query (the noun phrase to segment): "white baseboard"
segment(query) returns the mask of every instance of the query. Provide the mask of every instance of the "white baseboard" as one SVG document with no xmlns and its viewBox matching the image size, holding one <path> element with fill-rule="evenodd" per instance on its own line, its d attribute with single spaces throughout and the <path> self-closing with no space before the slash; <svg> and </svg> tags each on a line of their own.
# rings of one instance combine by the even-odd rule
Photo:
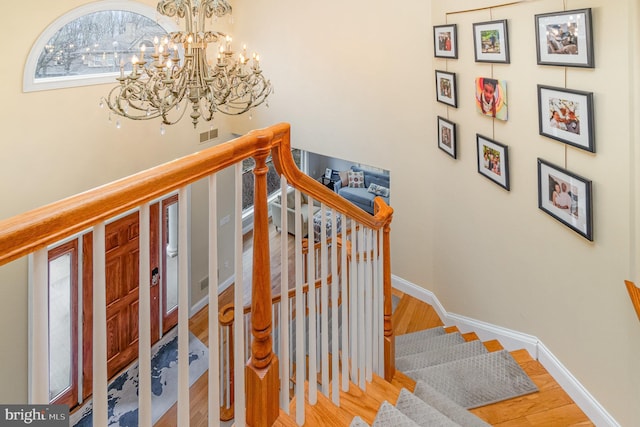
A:
<svg viewBox="0 0 640 427">
<path fill-rule="evenodd" d="M 209 303 L 209 297 L 207 293 L 201 300 L 192 305 L 190 312 L 190 318 L 194 315 Z M 233 284 L 235 279 L 234 274 L 226 280 L 218 285 L 218 295 L 228 288 Z"/>
<path fill-rule="evenodd" d="M 456 326 L 462 333 L 475 332 L 482 341 L 495 339 L 499 340 L 503 347 L 508 350 L 526 349 L 532 357 L 540 362 L 551 375 L 596 426 L 603 426 L 620 427 L 613 417 L 596 400 L 569 371 L 549 350 L 537 337 L 452 313 L 448 313 L 436 297 L 434 293 L 410 282 L 396 276 L 392 276 L 392 286 L 401 291 L 432 306 L 440 318 L 446 326 Z"/>
</svg>

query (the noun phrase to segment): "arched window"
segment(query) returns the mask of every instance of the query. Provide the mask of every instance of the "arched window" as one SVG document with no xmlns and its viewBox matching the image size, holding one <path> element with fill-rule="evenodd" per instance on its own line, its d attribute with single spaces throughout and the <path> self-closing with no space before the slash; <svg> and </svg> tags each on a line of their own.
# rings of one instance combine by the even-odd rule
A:
<svg viewBox="0 0 640 427">
<path fill-rule="evenodd" d="M 127 70 L 131 70 L 131 57 L 135 55 L 140 56 L 140 46 L 153 47 L 154 36 L 160 37 L 177 29 L 176 24 L 157 12 L 152 7 L 131 1 L 113 0 L 106 0 L 85 5 L 75 9 L 62 16 L 45 29 L 32 48 L 25 65 L 23 87 L 24 92 L 106 83 L 115 83 L 114 77 L 119 74 L 121 64 Z"/>
</svg>

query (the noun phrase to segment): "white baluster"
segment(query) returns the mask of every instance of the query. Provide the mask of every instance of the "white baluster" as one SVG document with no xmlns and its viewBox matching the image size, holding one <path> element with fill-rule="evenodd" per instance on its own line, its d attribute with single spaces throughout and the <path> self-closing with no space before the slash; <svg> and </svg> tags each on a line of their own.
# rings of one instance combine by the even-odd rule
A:
<svg viewBox="0 0 640 427">
<path fill-rule="evenodd" d="M 379 323 L 378 359 L 379 363 L 379 370 L 378 368 L 379 375 L 384 377 L 384 365 L 385 367 L 384 358 L 384 290 L 383 267 L 383 236 L 381 231 L 376 231 L 377 239 L 376 238 L 377 245 L 377 253 L 376 262 L 378 274 L 377 275 L 377 284 L 380 296 L 378 309 L 379 315 L 378 323 Z"/>
<path fill-rule="evenodd" d="M 246 425 L 245 382 L 245 367 L 247 360 L 245 356 L 245 322 L 243 312 L 244 303 L 243 298 L 243 247 L 242 224 L 242 161 L 235 165 L 235 239 L 234 264 L 235 268 L 234 299 L 234 373 L 235 377 L 234 386 L 234 405 L 235 425 L 242 426 Z"/>
<path fill-rule="evenodd" d="M 184 187 L 179 190 L 178 197 L 179 202 L 178 227 L 178 266 L 178 382 L 178 407 L 177 421 L 179 426 L 189 426 L 190 421 L 189 390 L 189 268 L 189 236 L 188 221 L 189 211 L 188 188 Z"/>
<path fill-rule="evenodd" d="M 322 382 L 321 386 L 322 392 L 325 396 L 329 397 L 329 348 L 328 313 L 329 309 L 328 302 L 328 282 L 327 284 L 328 268 L 327 239 L 326 227 L 327 223 L 326 218 L 326 206 L 322 203 L 321 210 L 320 254 L 321 262 L 321 302 L 320 306 L 321 316 L 321 361 L 322 367 L 321 376 Z"/>
<path fill-rule="evenodd" d="M 341 232 L 342 236 L 341 261 L 341 285 L 342 307 L 341 315 L 342 335 L 342 390 L 347 392 L 349 388 L 349 331 L 350 331 L 348 322 L 349 300 L 347 266 L 347 218 L 345 214 L 342 214 L 342 221 L 341 219 L 342 228 Z"/>
<path fill-rule="evenodd" d="M 357 235 L 357 251 L 358 255 L 357 266 L 358 271 L 357 280 L 358 292 L 357 290 L 358 300 L 358 334 L 357 332 L 358 340 L 359 355 L 358 362 L 358 384 L 360 388 L 364 390 L 366 386 L 365 379 L 365 360 L 366 356 L 365 335 L 367 327 L 365 321 L 365 285 L 364 258 L 365 254 L 364 227 L 360 225 Z"/>
<path fill-rule="evenodd" d="M 305 366 L 304 344 L 305 344 L 304 322 L 303 289 L 302 239 L 301 210 L 301 196 L 299 190 L 295 190 L 295 271 L 296 277 L 295 308 L 296 320 L 295 324 L 296 344 L 296 384 L 295 388 L 296 402 L 296 421 L 298 425 L 303 425 L 305 421 L 304 400 Z"/>
<path fill-rule="evenodd" d="M 105 227 L 104 222 L 94 226 L 93 233 L 93 364 L 92 397 L 93 425 L 98 426 L 106 425 L 108 418 L 107 382 L 107 354 L 106 301 L 106 290 Z"/>
<path fill-rule="evenodd" d="M 371 264 L 372 238 L 371 229 L 367 228 L 365 231 L 365 282 L 365 313 L 366 335 L 365 339 L 366 357 L 366 364 L 365 369 L 366 381 L 372 382 L 372 359 L 373 327 L 372 328 L 373 320 L 372 313 L 373 305 Z"/>
<path fill-rule="evenodd" d="M 359 358 L 358 347 L 358 304 L 357 256 L 357 232 L 355 219 L 350 220 L 351 227 L 350 244 L 351 242 L 350 253 L 351 258 L 350 265 L 350 324 L 351 358 L 351 379 L 354 383 L 358 383 L 358 362 Z"/>
<path fill-rule="evenodd" d="M 339 346 L 340 340 L 338 326 L 339 326 L 338 315 L 339 308 L 338 304 L 339 284 L 338 266 L 337 257 L 338 253 L 337 236 L 337 221 L 338 217 L 335 209 L 332 209 L 331 226 L 331 298 L 332 329 L 331 333 L 332 369 L 332 400 L 335 405 L 339 406 L 340 399 L 339 394 L 340 381 L 339 380 L 340 371 L 339 366 Z"/>
<path fill-rule="evenodd" d="M 219 310 L 218 301 L 218 251 L 217 246 L 218 240 L 217 199 L 217 175 L 209 175 L 208 185 L 209 183 L 209 232 L 208 251 L 209 255 L 208 266 L 209 288 L 209 302 L 208 317 L 209 343 L 208 398 L 208 425 L 211 427 L 218 426 L 220 418 L 220 389 L 221 379 L 219 365 L 219 355 L 218 314 Z"/>
<path fill-rule="evenodd" d="M 316 292 L 315 283 L 316 273 L 315 254 L 314 223 L 313 219 L 314 213 L 314 199 L 309 195 L 308 206 L 307 236 L 308 242 L 307 274 L 308 292 L 308 311 L 309 355 L 309 403 L 314 406 L 317 402 L 317 374 L 318 370 L 317 361 L 317 340 L 316 303 Z"/>
<path fill-rule="evenodd" d="M 145 204 L 140 207 L 139 218 L 139 318 L 139 395 L 139 410 L 138 414 L 139 426 L 152 427 L 151 397 L 151 297 L 150 288 L 151 284 L 150 259 L 150 211 L 149 204 Z"/>
<path fill-rule="evenodd" d="M 279 359 L 281 374 L 280 406 L 286 414 L 289 414 L 289 377 L 290 373 L 289 356 L 289 317 L 288 290 L 289 286 L 288 281 L 288 264 L 289 260 L 288 247 L 288 217 L 286 214 L 288 208 L 287 203 L 287 197 L 288 185 L 285 177 L 281 175 L 281 209 L 282 211 L 280 228 L 281 232 L 280 240 L 281 246 L 281 278 L 280 291 L 281 295 L 280 310 L 280 321 L 279 326 L 280 336 L 279 345 L 280 343 Z"/>
<path fill-rule="evenodd" d="M 370 263 L 371 275 L 372 303 L 372 373 L 378 373 L 378 364 L 379 326 L 378 321 L 380 314 L 379 309 L 379 301 L 381 296 L 378 289 L 377 272 L 377 258 L 376 254 L 377 244 L 376 239 L 378 234 L 373 230 L 371 230 L 371 248 L 370 255 L 371 259 Z"/>
<path fill-rule="evenodd" d="M 48 309 L 49 297 L 48 274 L 48 249 L 40 249 L 33 254 L 32 263 L 33 279 L 30 298 L 31 303 L 30 310 L 31 323 L 33 327 L 30 342 L 32 359 L 29 371 L 30 376 L 29 399 L 30 404 L 49 404 L 49 398 L 49 322 Z"/>
</svg>

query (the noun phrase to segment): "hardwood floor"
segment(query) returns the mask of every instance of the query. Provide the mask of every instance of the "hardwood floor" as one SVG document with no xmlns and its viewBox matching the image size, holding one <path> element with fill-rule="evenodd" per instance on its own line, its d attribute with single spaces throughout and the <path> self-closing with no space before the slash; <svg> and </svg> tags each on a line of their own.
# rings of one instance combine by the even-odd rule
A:
<svg viewBox="0 0 640 427">
<path fill-rule="evenodd" d="M 554 426 L 590 426 L 594 425 L 539 362 L 531 358 L 525 350 L 511 352 L 515 359 L 538 387 L 540 392 L 473 409 L 473 413 L 492 425 L 501 427 Z M 394 333 L 400 335 L 424 329 L 444 325 L 432 307 L 395 289 L 393 294 L 401 298 L 393 315 Z M 206 373 L 190 389 L 191 426 L 197 427 L 207 425 L 207 391 L 208 381 Z M 190 330 L 203 342 L 208 345 L 208 315 L 206 306 L 190 319 Z M 368 393 L 382 393 L 386 385 L 388 392 L 396 394 L 401 386 L 412 390 L 414 382 L 399 372 L 392 383 L 377 384 L 373 389 L 368 389 Z M 340 412 L 341 416 L 330 418 L 310 417 L 306 425 L 348 425 L 351 418 Z M 162 427 L 176 427 L 177 408 L 175 404 L 155 425 Z M 273 293 L 279 293 L 280 281 L 280 271 L 275 268 L 272 272 Z M 220 304 L 233 301 L 233 287 L 220 295 Z M 484 343 L 488 350 L 492 352 L 503 348 L 497 340 Z M 353 396 L 344 398 L 350 401 L 367 401 L 367 397 L 353 391 Z M 274 246 L 279 250 L 279 233 L 273 230 L 271 236 Z M 281 416 L 276 425 L 292 425 L 287 416 Z M 245 303 L 250 302 L 249 287 L 245 287 Z M 467 340 L 477 339 L 474 333 L 464 335 Z M 279 255 L 272 250 L 272 258 L 277 258 L 279 264 Z M 293 245 L 293 237 L 289 235 L 289 245 Z M 250 277 L 250 270 L 245 278 Z M 367 413 L 367 419 L 372 414 Z"/>
</svg>

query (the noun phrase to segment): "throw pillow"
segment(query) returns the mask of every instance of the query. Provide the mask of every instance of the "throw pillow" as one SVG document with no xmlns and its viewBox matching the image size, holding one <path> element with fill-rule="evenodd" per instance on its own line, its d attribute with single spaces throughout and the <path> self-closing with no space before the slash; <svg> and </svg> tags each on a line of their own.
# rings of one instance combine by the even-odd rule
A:
<svg viewBox="0 0 640 427">
<path fill-rule="evenodd" d="M 360 171 L 359 172 L 353 171 L 349 171 L 348 176 L 348 186 L 352 188 L 364 188 L 364 173 Z"/>
<path fill-rule="evenodd" d="M 389 195 L 389 189 L 387 188 L 374 183 L 372 183 L 368 188 L 368 192 L 372 193 L 376 195 L 384 197 L 388 197 Z"/>
</svg>

